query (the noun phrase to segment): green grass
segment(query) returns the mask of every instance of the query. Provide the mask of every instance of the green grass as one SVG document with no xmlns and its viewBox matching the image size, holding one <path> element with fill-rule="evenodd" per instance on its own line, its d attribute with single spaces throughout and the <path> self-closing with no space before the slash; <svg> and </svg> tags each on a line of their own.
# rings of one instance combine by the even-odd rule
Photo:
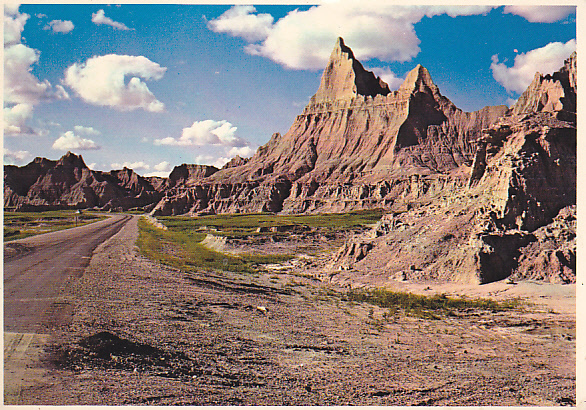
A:
<svg viewBox="0 0 586 410">
<path fill-rule="evenodd" d="M 206 248 L 201 243 L 208 233 L 220 236 L 231 237 L 254 236 L 269 236 L 278 234 L 271 232 L 258 233 L 256 228 L 289 225 L 295 225 L 328 230 L 346 230 L 374 223 L 380 219 L 383 214 L 383 210 L 370 210 L 339 214 L 293 215 L 277 215 L 268 213 L 248 214 L 227 214 L 196 217 L 161 217 L 157 219 L 167 227 L 167 231 L 157 229 L 142 219 L 139 223 L 140 233 L 138 245 L 144 255 L 150 258 L 182 270 L 203 269 L 253 273 L 263 269 L 259 265 L 281 262 L 293 258 L 290 254 L 272 255 L 255 255 L 251 254 L 237 255 L 226 254 Z"/>
<path fill-rule="evenodd" d="M 4 212 L 4 240 L 9 241 L 23 238 L 43 233 L 66 229 L 91 223 L 107 217 L 92 213 L 87 213 L 77 214 L 75 210 L 59 210 L 57 211 L 33 212 Z"/>
<path fill-rule="evenodd" d="M 437 319 L 442 316 L 453 315 L 456 311 L 461 312 L 465 312 L 471 310 L 480 310 L 498 312 L 520 308 L 521 303 L 519 299 L 515 299 L 499 302 L 489 299 L 479 298 L 471 299 L 463 297 L 449 297 L 444 294 L 439 294 L 431 296 L 418 295 L 406 292 L 397 292 L 382 288 L 376 288 L 374 289 L 367 289 L 353 290 L 346 293 L 343 297 L 344 300 L 355 302 L 366 302 L 378 306 L 389 309 L 390 313 L 395 315 L 402 311 L 409 315 L 426 318 Z"/>
<path fill-rule="evenodd" d="M 257 235 L 256 228 L 290 225 L 306 226 L 312 228 L 324 228 L 330 230 L 350 229 L 375 223 L 382 217 L 383 211 L 379 209 L 336 214 L 294 215 L 277 215 L 268 213 L 248 214 L 234 214 L 212 215 L 194 218 L 186 217 L 160 217 L 159 220 L 171 230 L 192 231 L 205 227 L 218 230 L 214 234 L 225 236 Z"/>
<path fill-rule="evenodd" d="M 179 229 L 169 226 L 167 219 L 164 223 L 170 228 L 166 231 L 157 228 L 143 219 L 139 222 L 139 236 L 137 244 L 142 254 L 152 259 L 184 271 L 191 271 L 196 269 L 253 273 L 258 272 L 261 264 L 277 263 L 292 258 L 292 255 L 233 255 L 220 252 L 209 249 L 200 243 L 207 234 L 187 229 Z"/>
</svg>

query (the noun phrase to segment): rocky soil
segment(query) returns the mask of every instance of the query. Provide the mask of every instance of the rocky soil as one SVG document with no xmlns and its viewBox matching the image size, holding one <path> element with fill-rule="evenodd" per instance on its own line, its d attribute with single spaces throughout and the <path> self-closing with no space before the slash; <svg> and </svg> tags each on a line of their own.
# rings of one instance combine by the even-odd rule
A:
<svg viewBox="0 0 586 410">
<path fill-rule="evenodd" d="M 435 320 L 385 314 L 386 310 L 366 304 L 352 304 L 339 297 L 344 289 L 307 277 L 294 269 L 255 275 L 239 275 L 227 273 L 182 272 L 158 265 L 138 255 L 134 245 L 137 232 L 136 220 L 97 250 L 83 276 L 66 289 L 65 298 L 74 304 L 72 322 L 54 330 L 53 344 L 43 355 L 48 367 L 42 383 L 23 392 L 24 404 L 64 404 L 299 405 L 567 405 L 575 404 L 575 298 L 573 285 L 541 285 L 529 282 L 517 285 L 500 282 L 474 288 L 475 294 L 501 299 L 510 295 L 523 296 L 536 304 L 526 304 L 524 310 L 495 313 L 471 310 Z M 414 292 L 446 291 L 439 285 L 419 285 L 415 282 L 399 282 Z"/>
</svg>

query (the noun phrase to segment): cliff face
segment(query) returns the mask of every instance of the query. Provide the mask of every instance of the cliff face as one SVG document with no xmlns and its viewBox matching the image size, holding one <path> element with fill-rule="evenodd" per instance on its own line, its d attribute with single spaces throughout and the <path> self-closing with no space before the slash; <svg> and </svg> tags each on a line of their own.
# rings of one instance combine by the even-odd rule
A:
<svg viewBox="0 0 586 410">
<path fill-rule="evenodd" d="M 458 178 L 451 178 L 449 183 L 439 190 L 429 190 L 438 184 L 418 177 L 413 188 L 404 191 L 409 207 L 401 209 L 397 207 L 383 218 L 377 227 L 366 236 L 355 238 L 340 250 L 335 260 L 323 274 L 343 284 L 349 277 L 348 270 L 352 269 L 353 280 L 362 275 L 384 275 L 403 280 L 453 280 L 478 283 L 486 283 L 510 277 L 536 279 L 559 283 L 571 283 L 576 281 L 576 111 L 576 57 L 574 53 L 560 71 L 548 76 L 538 75 L 516 104 L 495 123 L 483 130 L 475 144 L 477 152 L 465 186 L 457 185 Z"/>
<path fill-rule="evenodd" d="M 408 185 L 412 175 L 432 175 L 451 172 L 462 166 L 471 164 L 475 153 L 473 141 L 479 137 L 481 129 L 493 123 L 508 109 L 504 106 L 488 107 L 473 113 L 463 112 L 440 93 L 427 70 L 419 65 L 411 71 L 398 91 L 391 91 L 384 82 L 365 69 L 340 37 L 336 43 L 316 93 L 285 135 L 276 134 L 247 162 L 230 166 L 177 192 L 169 193 L 155 209 L 155 215 L 170 212 L 204 213 L 225 212 L 327 212 L 376 207 L 388 207 L 402 188 L 389 189 L 389 184 L 395 187 Z M 236 193 L 232 204 L 217 193 L 226 190 Z"/>
<path fill-rule="evenodd" d="M 157 191 L 149 181 L 127 168 L 108 172 L 92 171 L 85 164 L 82 157 L 68 152 L 59 161 L 54 161 L 38 158 L 24 167 L 6 166 L 4 178 L 4 207 L 19 210 L 41 210 L 71 208 L 91 208 L 96 207 L 106 210 L 123 210 L 151 205 L 160 200 L 162 196 L 161 192 Z"/>
</svg>

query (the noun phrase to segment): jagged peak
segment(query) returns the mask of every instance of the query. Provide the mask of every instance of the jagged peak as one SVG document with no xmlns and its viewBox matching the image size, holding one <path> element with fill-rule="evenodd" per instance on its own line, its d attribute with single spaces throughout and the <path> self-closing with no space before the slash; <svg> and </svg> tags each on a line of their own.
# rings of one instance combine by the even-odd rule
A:
<svg viewBox="0 0 586 410">
<path fill-rule="evenodd" d="M 387 84 L 373 74 L 372 72 L 365 70 L 361 63 L 356 59 L 353 52 L 345 43 L 342 37 L 338 37 L 336 41 L 328 63 L 322 75 L 320 86 L 316 93 L 312 98 L 310 104 L 329 102 L 340 100 L 350 100 L 360 95 L 365 96 L 387 95 L 390 91 Z"/>
<path fill-rule="evenodd" d="M 420 64 L 416 64 L 418 65 L 408 73 L 404 81 L 400 87 L 399 90 L 411 91 L 425 87 L 432 89 L 437 89 L 437 87 L 434 83 L 428 70 Z"/>
<path fill-rule="evenodd" d="M 70 165 L 76 167 L 83 168 L 87 168 L 87 166 L 84 161 L 81 155 L 77 155 L 69 151 L 66 154 L 60 158 L 56 165 Z"/>
<path fill-rule="evenodd" d="M 346 45 L 342 37 L 338 37 L 335 43 L 334 48 L 331 54 L 330 59 L 330 60 L 338 58 L 344 55 L 345 58 L 355 60 L 355 57 L 353 51 L 347 46 Z"/>
</svg>

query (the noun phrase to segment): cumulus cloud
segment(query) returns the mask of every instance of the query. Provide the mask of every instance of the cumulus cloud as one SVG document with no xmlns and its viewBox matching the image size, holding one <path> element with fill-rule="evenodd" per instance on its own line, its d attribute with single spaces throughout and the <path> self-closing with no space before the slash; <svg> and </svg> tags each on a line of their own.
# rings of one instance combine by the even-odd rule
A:
<svg viewBox="0 0 586 410">
<path fill-rule="evenodd" d="M 58 99 L 66 99 L 70 97 L 62 86 L 52 87 L 48 80 L 40 81 L 32 72 L 33 65 L 39 61 L 40 52 L 20 43 L 22 31 L 27 20 L 31 16 L 18 12 L 18 5 L 6 5 L 4 9 L 4 85 L 3 89 L 4 107 L 4 133 L 9 134 L 34 133 L 30 127 L 25 126 L 25 122 L 32 117 L 33 107 L 40 102 Z"/>
<path fill-rule="evenodd" d="M 21 151 L 23 150 L 16 151 L 12 151 L 4 147 L 4 163 L 7 164 L 17 165 L 29 162 L 32 157 L 28 151 Z"/>
<path fill-rule="evenodd" d="M 211 164 L 212 160 L 214 160 L 215 157 L 214 157 L 210 155 L 199 155 L 195 157 L 194 162 L 197 164 L 203 164 L 201 165 Z"/>
<path fill-rule="evenodd" d="M 111 164 L 112 169 L 117 169 L 128 168 L 134 170 L 149 170 L 150 166 L 143 161 L 138 161 L 134 162 L 114 163 Z"/>
<path fill-rule="evenodd" d="M 21 103 L 22 104 L 17 104 L 10 107 L 4 107 L 3 111 L 4 117 L 4 135 L 32 134 L 35 132 L 25 124 L 32 117 L 33 107 L 31 104 Z"/>
<path fill-rule="evenodd" d="M 565 19 L 565 18 L 576 11 L 576 6 L 529 6 L 511 5 L 504 8 L 504 13 L 508 13 L 518 15 L 525 18 L 530 22 L 551 23 Z"/>
<path fill-rule="evenodd" d="M 233 147 L 229 150 L 227 154 L 232 157 L 239 156 L 243 158 L 249 157 L 253 155 L 255 151 L 255 150 L 248 146 L 245 146 L 241 147 Z"/>
<path fill-rule="evenodd" d="M 170 171 L 171 169 L 170 163 L 166 161 L 163 161 L 158 164 L 157 164 L 152 167 L 156 170 L 154 171 Z"/>
<path fill-rule="evenodd" d="M 224 32 L 236 37 L 241 37 L 250 42 L 254 42 L 264 40 L 268 35 L 273 23 L 273 17 L 269 14 L 251 14 L 256 11 L 255 7 L 248 5 L 236 5 L 224 13 L 216 19 L 209 22 L 208 27 L 215 32 Z"/>
<path fill-rule="evenodd" d="M 380 77 L 384 82 L 386 82 L 391 90 L 397 90 L 400 86 L 403 83 L 404 79 L 398 77 L 387 67 L 374 67 L 368 69 L 373 72 L 376 76 Z"/>
<path fill-rule="evenodd" d="M 75 131 L 79 133 L 82 133 L 88 135 L 98 135 L 102 134 L 97 130 L 92 127 L 88 127 L 77 125 L 75 125 L 74 128 Z"/>
<path fill-rule="evenodd" d="M 63 21 L 64 20 L 53 20 L 47 24 L 44 29 L 47 30 L 51 29 L 53 32 L 57 33 L 61 33 L 65 34 L 68 33 L 74 29 L 74 25 L 71 21 L 67 20 Z"/>
<path fill-rule="evenodd" d="M 148 177 L 159 177 L 164 178 L 168 177 L 171 171 L 171 167 L 170 163 L 166 161 L 163 161 L 153 166 L 154 171 L 146 174 L 143 176 Z"/>
<path fill-rule="evenodd" d="M 237 128 L 227 121 L 202 120 L 204 121 L 196 121 L 189 127 L 183 129 L 181 137 L 177 138 L 168 137 L 163 139 L 157 139 L 154 141 L 155 145 L 195 146 L 208 145 L 221 145 L 235 147 L 243 147 L 248 145 L 248 142 L 240 138 L 235 135 Z"/>
<path fill-rule="evenodd" d="M 556 42 L 550 43 L 543 47 L 516 56 L 512 67 L 508 67 L 504 62 L 499 62 L 498 55 L 492 56 L 492 63 L 490 67 L 493 73 L 493 78 L 509 91 L 520 93 L 524 92 L 532 81 L 537 71 L 543 74 L 550 74 L 558 70 L 563 66 L 564 60 L 568 58 L 572 52 L 576 50 L 576 40 L 572 39 L 566 43 Z"/>
<path fill-rule="evenodd" d="M 106 17 L 103 9 L 101 9 L 95 13 L 92 13 L 92 17 L 91 21 L 97 25 L 107 25 L 112 27 L 118 30 L 132 30 L 124 24 L 119 22 L 117 22 L 108 17 Z"/>
<path fill-rule="evenodd" d="M 221 157 L 219 158 L 211 164 L 217 168 L 222 168 L 226 163 L 230 161 L 231 158 L 223 157 Z"/>
<path fill-rule="evenodd" d="M 92 57 L 82 64 L 75 63 L 66 70 L 64 83 L 71 88 L 85 101 L 94 105 L 107 106 L 123 111 L 142 109 L 152 112 L 164 112 L 164 104 L 156 98 L 141 79 L 150 80 L 160 80 L 167 69 L 143 56 L 134 56 L 110 54 L 102 56 Z M 130 76 L 129 82 L 125 83 L 125 77 Z"/>
<path fill-rule="evenodd" d="M 21 43 L 21 34 L 24 28 L 24 26 L 30 15 L 24 13 L 20 13 L 18 10 L 19 5 L 10 5 L 6 4 L 4 7 L 4 46 Z"/>
<path fill-rule="evenodd" d="M 482 14 L 489 12 L 494 7 L 486 6 L 398 6 L 383 0 L 378 1 L 360 2 L 352 0 L 343 0 L 336 2 L 328 2 L 304 11 L 294 10 L 274 23 L 264 14 L 255 14 L 255 8 L 248 6 L 235 6 L 216 19 L 210 21 L 207 27 L 216 32 L 223 32 L 237 37 L 241 37 L 249 42 L 245 49 L 248 53 L 268 58 L 286 67 L 296 69 L 322 69 L 327 62 L 336 38 L 341 35 L 361 60 L 368 60 L 374 58 L 384 61 L 408 61 L 418 54 L 420 41 L 416 36 L 414 25 L 424 17 L 445 14 L 452 16 Z"/>
<path fill-rule="evenodd" d="M 35 104 L 45 99 L 49 99 L 51 95 L 51 84 L 46 80 L 41 82 L 31 73 L 32 67 L 39 59 L 39 52 L 22 44 L 15 44 L 4 49 L 4 101 L 10 103 L 24 103 Z"/>
<path fill-rule="evenodd" d="M 90 139 L 86 139 L 76 135 L 72 131 L 68 131 L 64 133 L 53 143 L 52 148 L 56 150 L 61 150 L 65 151 L 74 150 L 97 150 L 101 148 L 94 141 Z"/>
</svg>

